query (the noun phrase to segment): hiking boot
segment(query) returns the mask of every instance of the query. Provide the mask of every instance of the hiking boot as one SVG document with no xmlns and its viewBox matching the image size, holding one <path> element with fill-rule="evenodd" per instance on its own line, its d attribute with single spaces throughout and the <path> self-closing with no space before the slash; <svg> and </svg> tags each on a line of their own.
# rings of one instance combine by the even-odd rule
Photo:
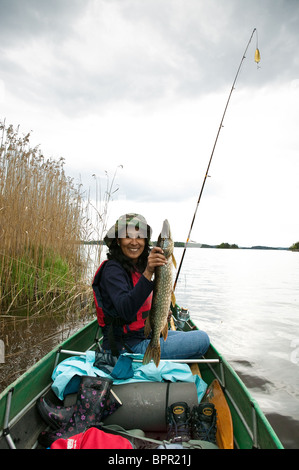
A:
<svg viewBox="0 0 299 470">
<path fill-rule="evenodd" d="M 191 440 L 190 414 L 190 408 L 186 402 L 177 402 L 170 405 L 167 409 L 167 440 L 174 442 L 185 442 Z"/>
<path fill-rule="evenodd" d="M 215 407 L 213 403 L 201 403 L 198 405 L 193 407 L 191 417 L 192 439 L 207 441 L 216 444 L 216 429 L 217 431 L 216 422 L 216 411 Z"/>
<path fill-rule="evenodd" d="M 106 402 L 109 395 L 112 383 L 112 380 L 106 378 L 86 376 L 82 377 L 77 397 L 77 403 L 72 407 L 68 407 L 66 414 L 64 416 L 65 421 L 61 424 L 60 428 L 52 431 L 43 431 L 38 438 L 38 442 L 45 447 L 50 447 L 53 442 L 60 438 L 67 438 L 82 432 L 93 426 L 99 425 L 103 417 Z"/>
</svg>

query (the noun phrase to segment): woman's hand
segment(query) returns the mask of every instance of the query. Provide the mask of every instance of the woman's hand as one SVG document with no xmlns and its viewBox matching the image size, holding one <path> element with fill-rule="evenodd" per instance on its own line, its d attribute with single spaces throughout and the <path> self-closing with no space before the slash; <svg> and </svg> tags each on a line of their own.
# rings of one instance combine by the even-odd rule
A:
<svg viewBox="0 0 299 470">
<path fill-rule="evenodd" d="M 159 266 L 163 266 L 168 263 L 163 253 L 163 250 L 159 247 L 153 247 L 149 255 L 146 268 L 143 274 L 148 280 L 151 280 L 154 273 L 155 268 Z"/>
</svg>

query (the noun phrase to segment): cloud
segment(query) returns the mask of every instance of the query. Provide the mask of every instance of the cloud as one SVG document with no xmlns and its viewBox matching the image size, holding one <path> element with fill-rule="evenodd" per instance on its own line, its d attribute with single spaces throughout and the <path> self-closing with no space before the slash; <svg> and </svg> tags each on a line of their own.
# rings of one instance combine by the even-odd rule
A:
<svg viewBox="0 0 299 470">
<path fill-rule="evenodd" d="M 203 243 L 225 234 L 228 242 L 240 242 L 257 237 L 286 238 L 289 229 L 290 245 L 299 231 L 294 216 L 298 194 L 297 182 L 298 114 L 295 104 L 298 100 L 299 61 L 298 56 L 299 36 L 297 31 L 299 8 L 297 0 L 280 1 L 198 0 L 62 0 L 42 1 L 0 0 L 0 97 L 2 118 L 7 117 L 7 122 L 21 125 L 21 131 L 25 133 L 32 129 L 32 145 L 39 144 L 45 155 L 66 159 L 66 172 L 94 195 L 94 173 L 105 179 L 105 170 L 111 176 L 120 163 L 125 168 L 117 173 L 118 190 L 115 194 L 112 211 L 118 212 L 139 209 L 142 214 L 146 211 L 153 222 L 160 226 L 160 215 L 167 215 L 174 227 L 179 217 L 178 230 L 181 239 L 185 237 L 184 228 L 190 224 L 227 98 L 244 51 L 253 29 L 257 28 L 258 35 L 254 34 L 240 73 L 224 123 L 210 170 L 194 231 L 194 238 Z M 262 56 L 259 70 L 253 60 L 257 44 Z M 281 220 L 279 233 L 276 225 Z"/>
<path fill-rule="evenodd" d="M 53 0 L 49 1 L 33 0 L 19 1 L 21 0 L 0 0 L 1 9 L 0 24 L 2 45 L 20 45 L 20 40 L 25 43 L 26 41 L 37 40 L 43 37 L 53 41 L 57 44 L 68 36 L 73 28 L 73 21 L 82 15 L 82 10 L 87 3 L 83 0 Z"/>
<path fill-rule="evenodd" d="M 298 66 L 297 52 L 298 40 L 297 30 L 298 18 L 297 2 L 244 2 L 232 1 L 224 5 L 218 1 L 200 2 L 160 0 L 144 1 L 53 1 L 49 2 L 33 0 L 23 2 L 2 0 L 1 17 L 0 21 L 2 50 L 1 69 L 9 90 L 13 90 L 22 100 L 26 93 L 36 106 L 41 105 L 59 110 L 69 116 L 103 112 L 114 103 L 131 101 L 141 106 L 156 103 L 163 99 L 175 99 L 179 96 L 191 100 L 220 87 L 227 90 L 253 28 L 258 26 L 262 61 L 264 83 L 270 83 L 281 78 L 286 79 L 290 65 Z M 247 67 L 242 76 L 243 84 L 249 87 L 259 85 L 252 68 Z M 248 58 L 253 57 L 256 37 L 253 44 Z"/>
</svg>

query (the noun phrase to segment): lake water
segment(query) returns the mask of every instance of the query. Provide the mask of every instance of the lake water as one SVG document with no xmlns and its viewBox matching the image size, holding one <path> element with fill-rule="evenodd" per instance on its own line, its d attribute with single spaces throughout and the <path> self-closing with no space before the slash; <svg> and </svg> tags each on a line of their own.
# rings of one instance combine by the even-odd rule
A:
<svg viewBox="0 0 299 470">
<path fill-rule="evenodd" d="M 236 370 L 262 409 L 286 448 L 299 448 L 299 254 L 286 251 L 200 249 L 195 248 L 188 248 L 184 260 L 175 293 L 178 305 L 189 308 L 192 318 L 198 326 L 209 334 L 211 341 Z M 92 320 L 88 314 L 82 317 L 75 313 L 68 313 L 64 318 L 50 313 L 46 315 L 15 321 L 0 321 L 0 338 L 5 344 L 5 363 L 0 365 L 0 391 L 55 346 L 84 324 Z M 179 264 L 183 249 L 175 248 L 175 256 Z"/>
<path fill-rule="evenodd" d="M 290 448 L 299 448 L 299 253 L 271 250 L 236 250 L 187 248 L 176 290 L 176 297 L 178 305 L 188 307 L 197 326 L 208 333 L 213 344 L 233 366 L 263 410 L 285 447 Z M 177 263 L 180 261 L 183 249 L 175 248 Z"/>
</svg>

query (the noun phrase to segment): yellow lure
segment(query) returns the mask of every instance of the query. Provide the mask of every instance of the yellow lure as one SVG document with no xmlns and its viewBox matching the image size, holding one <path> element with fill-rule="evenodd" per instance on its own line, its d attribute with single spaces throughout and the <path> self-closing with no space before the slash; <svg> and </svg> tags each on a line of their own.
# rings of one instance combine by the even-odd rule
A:
<svg viewBox="0 0 299 470">
<path fill-rule="evenodd" d="M 257 64 L 260 62 L 260 53 L 258 48 L 256 48 L 254 59 Z"/>
</svg>

